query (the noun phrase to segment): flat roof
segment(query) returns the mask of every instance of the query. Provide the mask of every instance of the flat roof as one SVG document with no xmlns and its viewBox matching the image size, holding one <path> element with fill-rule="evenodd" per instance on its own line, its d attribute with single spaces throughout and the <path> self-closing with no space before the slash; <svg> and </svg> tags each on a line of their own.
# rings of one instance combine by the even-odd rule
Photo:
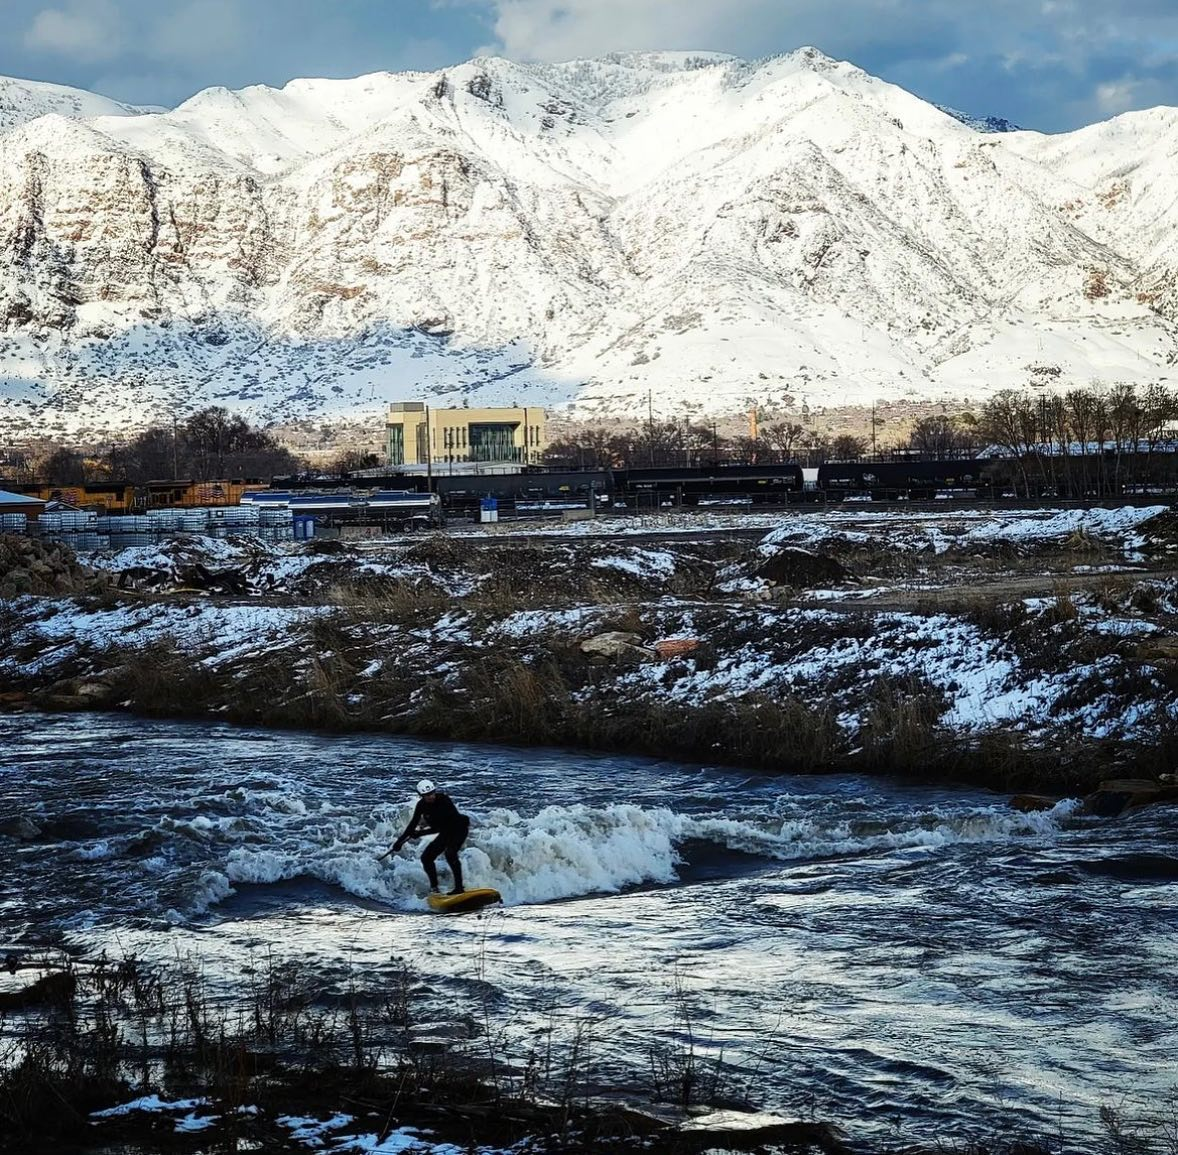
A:
<svg viewBox="0 0 1178 1155">
<path fill-rule="evenodd" d="M 40 499 L 14 493 L 8 491 L 0 490 L 0 505 L 14 505 L 43 506 L 47 503 Z"/>
</svg>

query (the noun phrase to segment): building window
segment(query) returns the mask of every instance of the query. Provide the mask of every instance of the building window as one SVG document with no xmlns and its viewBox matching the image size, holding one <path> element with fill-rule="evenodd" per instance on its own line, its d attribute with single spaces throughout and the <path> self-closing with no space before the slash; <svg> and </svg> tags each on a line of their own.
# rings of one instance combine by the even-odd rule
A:
<svg viewBox="0 0 1178 1155">
<path fill-rule="evenodd" d="M 469 427 L 470 449 L 470 459 L 476 461 L 520 461 L 522 452 L 516 446 L 515 439 L 518 426 L 512 423 L 472 423 Z"/>
<path fill-rule="evenodd" d="M 388 426 L 388 435 L 387 458 L 388 464 L 397 466 L 405 464 L 404 430 L 404 426 L 400 424 Z"/>
</svg>

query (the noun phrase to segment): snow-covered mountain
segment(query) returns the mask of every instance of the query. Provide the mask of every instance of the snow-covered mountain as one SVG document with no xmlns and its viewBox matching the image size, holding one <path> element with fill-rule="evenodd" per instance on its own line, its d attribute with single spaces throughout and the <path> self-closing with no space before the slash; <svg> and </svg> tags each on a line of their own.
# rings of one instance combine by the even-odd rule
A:
<svg viewBox="0 0 1178 1155">
<path fill-rule="evenodd" d="M 665 414 L 738 409 L 751 398 L 827 405 L 884 398 L 981 395 L 1006 386 L 1173 378 L 1178 336 L 1178 109 L 1129 114 L 1067 135 L 980 132 L 909 93 L 810 49 L 753 64 L 722 55 L 635 54 L 546 66 L 483 57 L 447 70 L 203 92 L 170 112 L 146 112 L 66 89 L 11 80 L 0 86 L 0 418 L 10 429 L 113 428 L 218 402 L 274 420 L 375 409 L 387 399 L 437 395 L 486 403 L 572 404 L 576 413 L 657 411 Z"/>
<path fill-rule="evenodd" d="M 0 132 L 47 115 L 56 114 L 76 118 L 135 115 L 149 110 L 135 108 L 86 91 L 48 83 L 0 77 Z"/>
</svg>

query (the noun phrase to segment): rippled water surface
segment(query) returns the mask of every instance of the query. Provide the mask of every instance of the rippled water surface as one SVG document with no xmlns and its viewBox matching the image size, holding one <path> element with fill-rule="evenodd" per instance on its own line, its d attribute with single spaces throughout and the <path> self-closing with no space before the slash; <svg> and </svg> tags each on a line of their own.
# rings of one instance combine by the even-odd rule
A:
<svg viewBox="0 0 1178 1155">
<path fill-rule="evenodd" d="M 379 973 L 396 955 L 461 1005 L 475 979 L 493 984 L 506 1029 L 525 1034 L 555 1015 L 592 1019 L 601 1070 L 646 1072 L 649 1052 L 684 1046 L 688 1034 L 700 1055 L 724 1063 L 725 1082 L 779 1111 L 811 1110 L 863 1137 L 947 1138 L 1015 1124 L 1026 1131 L 1095 1136 L 1101 1102 L 1156 1101 L 1172 1091 L 1178 1059 L 1178 812 L 1159 808 L 1114 821 L 1081 819 L 1068 802 L 1043 815 L 1018 815 L 999 796 L 848 778 L 777 777 L 567 751 L 521 751 L 364 736 L 330 737 L 96 716 L 0 716 L 0 817 L 27 816 L 42 832 L 30 842 L 0 836 L 0 947 L 58 944 L 197 954 L 229 973 L 271 947 L 331 972 Z M 424 876 L 411 851 L 377 863 L 409 816 L 411 783 L 428 774 L 474 819 L 464 859 L 468 885 L 498 887 L 507 906 L 492 915 L 445 918 L 426 913 Z"/>
</svg>

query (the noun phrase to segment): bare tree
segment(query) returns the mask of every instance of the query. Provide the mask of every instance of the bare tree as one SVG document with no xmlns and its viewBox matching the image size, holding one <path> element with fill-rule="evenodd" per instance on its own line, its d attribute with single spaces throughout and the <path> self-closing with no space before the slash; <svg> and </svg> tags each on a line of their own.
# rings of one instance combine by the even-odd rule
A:
<svg viewBox="0 0 1178 1155">
<path fill-rule="evenodd" d="M 805 432 L 804 426 L 795 422 L 783 421 L 766 425 L 762 432 L 763 438 L 772 448 L 780 462 L 790 461 L 794 457 L 795 449 L 799 444 Z"/>
<path fill-rule="evenodd" d="M 976 447 L 976 434 L 974 430 L 966 426 L 958 419 L 943 415 L 935 415 L 920 419 L 914 424 L 907 441 L 907 447 L 925 457 L 934 459 L 951 458 L 965 454 Z"/>
<path fill-rule="evenodd" d="M 52 485 L 81 485 L 90 480 L 85 459 L 82 453 L 76 450 L 64 447 L 60 447 L 50 452 L 38 462 L 37 471 L 40 479 Z"/>
<path fill-rule="evenodd" d="M 830 446 L 830 452 L 832 457 L 837 460 L 857 460 L 863 457 L 867 449 L 867 439 L 846 434 L 842 434 L 834 438 Z"/>
</svg>

